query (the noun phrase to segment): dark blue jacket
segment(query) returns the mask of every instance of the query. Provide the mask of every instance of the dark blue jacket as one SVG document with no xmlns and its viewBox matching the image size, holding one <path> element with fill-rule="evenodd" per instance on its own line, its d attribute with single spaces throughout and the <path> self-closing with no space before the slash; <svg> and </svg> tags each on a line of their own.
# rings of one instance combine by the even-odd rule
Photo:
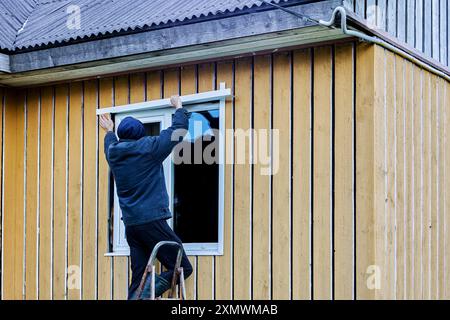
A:
<svg viewBox="0 0 450 320">
<path fill-rule="evenodd" d="M 182 107 L 176 111 L 173 117 L 172 126 L 165 130 L 161 131 L 160 135 L 156 137 L 147 136 L 139 140 L 117 140 L 115 133 L 109 132 L 105 137 L 104 149 L 106 158 L 114 176 L 120 205 L 122 212 L 122 218 L 126 226 L 143 224 L 161 219 L 167 219 L 171 217 L 169 202 L 162 163 L 170 154 L 175 146 L 181 141 L 183 137 L 176 141 L 172 141 L 172 133 L 176 130 L 181 129 L 188 130 L 189 113 Z"/>
</svg>

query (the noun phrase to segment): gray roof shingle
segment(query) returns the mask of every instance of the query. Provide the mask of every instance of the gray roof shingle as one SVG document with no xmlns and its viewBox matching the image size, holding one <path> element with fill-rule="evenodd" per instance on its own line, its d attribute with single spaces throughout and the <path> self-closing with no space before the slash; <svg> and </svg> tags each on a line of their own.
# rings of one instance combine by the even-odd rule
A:
<svg viewBox="0 0 450 320">
<path fill-rule="evenodd" d="M 191 19 L 230 13 L 262 6 L 263 2 L 259 0 L 26 0 L 22 1 L 2 0 L 0 7 L 0 12 L 5 11 L 2 7 L 8 8 L 9 15 L 0 16 L 0 48 L 13 50 L 65 43 L 65 42 L 99 36 L 107 36 L 114 33 L 121 32 L 137 31 L 147 28 L 172 23 L 184 22 Z M 71 29 L 67 27 L 68 14 L 67 9 L 70 4 L 79 6 L 81 14 L 81 29 Z M 273 3 L 285 2 L 290 0 L 272 0 Z"/>
<path fill-rule="evenodd" d="M 37 4 L 38 0 L 2 0 L 0 3 L 0 49 L 6 49 L 10 50 L 13 49 L 13 45 L 18 32 L 23 26 L 29 16 Z"/>
</svg>

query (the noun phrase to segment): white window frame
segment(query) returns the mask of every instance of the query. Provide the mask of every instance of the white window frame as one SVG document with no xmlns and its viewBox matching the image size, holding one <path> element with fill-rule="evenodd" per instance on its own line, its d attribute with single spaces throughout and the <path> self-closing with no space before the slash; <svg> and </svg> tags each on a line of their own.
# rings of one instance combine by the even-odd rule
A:
<svg viewBox="0 0 450 320">
<path fill-rule="evenodd" d="M 231 96 L 231 89 L 225 89 L 225 83 L 221 83 L 219 90 L 185 96 L 181 96 L 184 106 L 191 112 L 213 110 L 219 110 L 219 129 L 220 133 L 219 148 L 219 170 L 218 237 L 218 243 L 182 243 L 187 255 L 210 256 L 223 255 L 224 237 L 224 192 L 225 148 L 225 113 L 226 97 Z M 160 122 L 162 130 L 170 126 L 172 122 L 172 116 L 175 111 L 168 99 L 163 99 L 154 101 L 111 108 L 98 109 L 97 114 L 113 113 L 116 114 L 115 119 L 116 129 L 119 125 L 121 120 L 128 116 L 132 116 L 142 121 L 143 123 Z M 113 248 L 112 252 L 106 254 L 106 256 L 127 256 L 131 253 L 125 238 L 125 228 L 123 223 L 115 185 L 114 186 L 114 215 L 113 238 Z M 166 184 L 168 190 L 170 210 L 173 212 L 173 186 L 174 188 L 172 156 L 170 156 L 163 162 Z M 171 227 L 174 224 L 171 218 L 168 222 Z"/>
</svg>

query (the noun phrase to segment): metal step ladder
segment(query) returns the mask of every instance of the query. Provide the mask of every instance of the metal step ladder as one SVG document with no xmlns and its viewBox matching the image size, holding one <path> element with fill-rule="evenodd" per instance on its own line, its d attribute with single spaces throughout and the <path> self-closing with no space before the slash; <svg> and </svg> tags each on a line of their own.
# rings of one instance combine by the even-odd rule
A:
<svg viewBox="0 0 450 320">
<path fill-rule="evenodd" d="M 185 288 L 185 282 L 183 270 L 181 263 L 184 250 L 182 245 L 180 243 L 171 241 L 160 241 L 154 248 L 152 252 L 145 270 L 139 287 L 137 293 L 137 299 L 140 300 L 185 300 L 186 295 Z M 170 290 L 168 298 L 155 297 L 155 276 L 156 278 L 155 264 L 157 256 L 159 249 L 164 246 L 170 246 L 177 247 L 178 251 Z M 145 285 L 149 275 L 150 275 L 150 298 L 147 299 L 142 297 Z"/>
</svg>

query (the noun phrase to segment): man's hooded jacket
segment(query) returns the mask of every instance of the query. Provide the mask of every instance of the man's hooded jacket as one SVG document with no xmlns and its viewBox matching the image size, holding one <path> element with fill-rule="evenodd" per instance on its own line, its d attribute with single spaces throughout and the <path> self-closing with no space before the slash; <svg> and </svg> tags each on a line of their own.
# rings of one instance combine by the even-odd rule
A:
<svg viewBox="0 0 450 320">
<path fill-rule="evenodd" d="M 115 132 L 108 132 L 105 137 L 104 152 L 115 179 L 119 202 L 122 212 L 122 218 L 126 226 L 143 224 L 161 219 L 170 219 L 171 215 L 162 162 L 169 156 L 173 149 L 183 138 L 183 134 L 171 135 L 177 130 L 183 130 L 186 134 L 189 123 L 189 114 L 183 107 L 174 113 L 171 127 L 161 131 L 160 135 L 155 137 L 145 135 L 145 129 L 142 123 L 134 118 L 128 117 L 122 120 L 117 130 L 118 141 Z"/>
</svg>

